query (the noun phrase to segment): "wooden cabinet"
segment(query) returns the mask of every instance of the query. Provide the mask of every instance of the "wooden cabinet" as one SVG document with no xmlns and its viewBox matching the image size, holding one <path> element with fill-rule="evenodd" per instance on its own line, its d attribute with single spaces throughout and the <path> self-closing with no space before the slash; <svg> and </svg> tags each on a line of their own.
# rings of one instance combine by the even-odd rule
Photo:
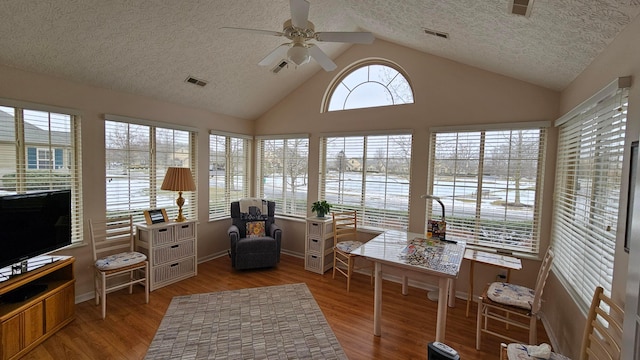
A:
<svg viewBox="0 0 640 360">
<path fill-rule="evenodd" d="M 312 217 L 306 219 L 305 262 L 305 268 L 306 270 L 322 274 L 333 267 L 333 222 L 331 217 L 325 218 Z"/>
<path fill-rule="evenodd" d="M 75 313 L 75 282 L 73 269 L 74 257 L 48 256 L 29 260 L 30 263 L 43 262 L 37 268 L 0 283 L 0 360 L 16 359 L 22 356 L 74 319 Z M 7 301 L 11 294 L 28 289 L 33 286 L 40 286 L 43 290 L 21 301 Z"/>
<path fill-rule="evenodd" d="M 150 277 L 149 283 L 151 291 L 175 282 L 197 275 L 197 224 L 195 220 L 181 222 L 172 222 L 149 225 L 142 223 L 136 225 L 137 230 L 136 243 L 137 251 L 144 253 L 148 257 Z"/>
</svg>

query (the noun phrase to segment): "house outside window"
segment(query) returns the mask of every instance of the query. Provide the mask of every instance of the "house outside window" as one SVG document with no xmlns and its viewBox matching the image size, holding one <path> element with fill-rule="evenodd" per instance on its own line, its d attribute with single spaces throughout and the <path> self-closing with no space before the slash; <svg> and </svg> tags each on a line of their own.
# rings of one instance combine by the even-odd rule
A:
<svg viewBox="0 0 640 360">
<path fill-rule="evenodd" d="M 50 190 L 71 189 L 71 222 L 72 242 L 83 242 L 82 170 L 81 165 L 80 117 L 71 110 L 65 109 L 54 109 L 53 107 L 35 104 L 28 106 L 31 108 L 13 107 L 8 100 L 6 104 L 0 104 L 0 194 L 20 194 Z"/>
</svg>

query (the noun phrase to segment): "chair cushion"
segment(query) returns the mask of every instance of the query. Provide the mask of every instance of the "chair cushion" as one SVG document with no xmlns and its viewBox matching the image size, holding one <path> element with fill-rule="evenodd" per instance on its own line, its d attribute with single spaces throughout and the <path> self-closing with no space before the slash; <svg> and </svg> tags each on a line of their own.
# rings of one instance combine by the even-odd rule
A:
<svg viewBox="0 0 640 360">
<path fill-rule="evenodd" d="M 520 344 L 512 343 L 507 346 L 507 351 L 508 359 L 512 360 L 513 359 L 527 359 L 536 360 L 542 358 L 530 356 L 528 351 L 529 345 Z M 559 354 L 551 352 L 549 357 L 543 357 L 544 359 L 557 360 L 570 360 L 569 358 Z"/>
<path fill-rule="evenodd" d="M 344 241 L 337 243 L 336 247 L 341 251 L 346 252 L 344 253 L 349 253 L 362 245 L 362 242 L 356 241 Z"/>
<path fill-rule="evenodd" d="M 146 255 L 138 252 L 124 252 L 111 255 L 97 260 L 95 263 L 96 268 L 100 270 L 111 270 L 132 265 L 140 263 L 147 259 Z"/>
<path fill-rule="evenodd" d="M 529 288 L 515 284 L 499 282 L 491 283 L 487 291 L 487 297 L 492 301 L 507 305 L 515 306 L 521 308 L 530 310 L 535 296 L 535 291 Z"/>
<path fill-rule="evenodd" d="M 246 237 L 252 238 L 257 237 L 264 237 L 265 235 L 265 221 L 252 221 L 246 223 Z"/>
</svg>

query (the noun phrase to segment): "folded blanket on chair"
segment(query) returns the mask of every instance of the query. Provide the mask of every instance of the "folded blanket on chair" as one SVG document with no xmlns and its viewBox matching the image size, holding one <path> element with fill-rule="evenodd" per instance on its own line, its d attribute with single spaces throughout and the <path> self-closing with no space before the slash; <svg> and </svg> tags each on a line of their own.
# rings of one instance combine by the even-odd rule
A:
<svg viewBox="0 0 640 360">
<path fill-rule="evenodd" d="M 267 215 L 268 211 L 268 206 L 267 201 L 263 200 L 259 198 L 247 198 L 239 200 L 239 207 L 241 213 L 249 213 L 249 209 L 252 205 L 257 208 L 261 211 L 261 214 Z"/>
</svg>

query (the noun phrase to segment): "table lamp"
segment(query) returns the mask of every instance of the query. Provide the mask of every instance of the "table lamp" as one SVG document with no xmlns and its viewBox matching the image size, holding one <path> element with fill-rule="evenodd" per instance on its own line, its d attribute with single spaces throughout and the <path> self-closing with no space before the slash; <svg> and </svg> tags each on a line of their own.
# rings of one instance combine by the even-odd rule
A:
<svg viewBox="0 0 640 360">
<path fill-rule="evenodd" d="M 165 190 L 178 191 L 179 195 L 176 202 L 179 208 L 179 212 L 175 222 L 183 222 L 187 219 L 182 215 L 182 207 L 185 201 L 182 195 L 182 191 L 196 191 L 196 186 L 189 168 L 175 167 L 170 167 L 169 166 L 160 189 Z"/>
<path fill-rule="evenodd" d="M 433 237 L 442 240 L 446 240 L 446 232 L 445 209 L 444 205 L 439 197 L 433 195 L 425 194 L 420 197 L 426 199 L 431 199 L 437 201 L 441 205 L 442 209 L 442 220 L 440 221 L 429 219 L 427 226 L 427 237 L 429 238 Z"/>
</svg>

